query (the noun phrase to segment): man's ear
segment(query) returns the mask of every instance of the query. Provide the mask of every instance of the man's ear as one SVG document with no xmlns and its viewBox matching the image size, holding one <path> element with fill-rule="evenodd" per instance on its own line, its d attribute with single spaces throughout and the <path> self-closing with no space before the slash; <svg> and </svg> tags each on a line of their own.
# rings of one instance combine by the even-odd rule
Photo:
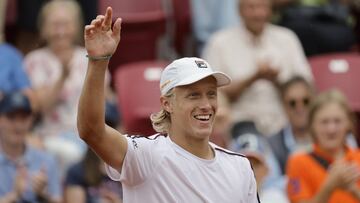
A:
<svg viewBox="0 0 360 203">
<path fill-rule="evenodd" d="M 170 99 L 172 98 L 161 96 L 160 98 L 160 102 L 163 109 L 170 113 L 172 113 L 172 105 Z"/>
</svg>

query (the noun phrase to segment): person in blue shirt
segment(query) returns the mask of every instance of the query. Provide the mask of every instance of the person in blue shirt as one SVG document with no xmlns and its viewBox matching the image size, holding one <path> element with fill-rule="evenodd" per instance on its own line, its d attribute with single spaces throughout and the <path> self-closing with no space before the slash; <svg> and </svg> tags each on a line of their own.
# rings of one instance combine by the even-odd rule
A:
<svg viewBox="0 0 360 203">
<path fill-rule="evenodd" d="M 0 101 L 0 190 L 0 202 L 3 203 L 40 203 L 44 202 L 49 203 L 56 203 L 61 202 L 62 197 L 60 180 L 55 160 L 43 151 L 39 151 L 33 148 L 26 143 L 26 136 L 29 132 L 31 128 L 33 119 L 33 114 L 28 97 L 22 92 L 6 93 Z"/>
<path fill-rule="evenodd" d="M 30 89 L 30 83 L 28 78 L 23 67 L 23 59 L 22 55 L 16 48 L 9 44 L 5 43 L 0 43 L 0 93 L 2 94 L 15 91 L 25 91 Z"/>
</svg>

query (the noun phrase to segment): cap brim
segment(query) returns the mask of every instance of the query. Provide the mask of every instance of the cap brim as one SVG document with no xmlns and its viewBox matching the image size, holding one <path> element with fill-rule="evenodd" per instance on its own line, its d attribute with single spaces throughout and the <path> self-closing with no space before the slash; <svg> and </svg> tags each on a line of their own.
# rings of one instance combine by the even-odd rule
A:
<svg viewBox="0 0 360 203">
<path fill-rule="evenodd" d="M 195 74 L 179 82 L 176 86 L 180 86 L 192 84 L 201 80 L 207 77 L 211 76 L 215 77 L 215 78 L 217 82 L 217 86 L 219 87 L 227 85 L 231 83 L 231 78 L 224 73 L 217 71 L 213 71 L 215 72 L 203 73 Z"/>
</svg>

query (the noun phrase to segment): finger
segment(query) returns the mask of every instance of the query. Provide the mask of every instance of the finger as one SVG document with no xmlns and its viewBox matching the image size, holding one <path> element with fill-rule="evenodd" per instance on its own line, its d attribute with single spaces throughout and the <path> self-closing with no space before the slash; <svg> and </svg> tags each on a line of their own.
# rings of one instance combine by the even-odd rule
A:
<svg viewBox="0 0 360 203">
<path fill-rule="evenodd" d="M 117 18 L 114 24 L 112 36 L 118 40 L 120 39 L 121 26 L 122 20 L 121 18 Z"/>
<path fill-rule="evenodd" d="M 106 18 L 105 17 L 104 15 L 97 15 L 96 19 Z"/>
<path fill-rule="evenodd" d="M 96 27 L 93 25 L 86 25 L 85 28 L 85 34 L 87 35 L 91 35 L 91 31 Z"/>
<path fill-rule="evenodd" d="M 112 8 L 110 7 L 109 6 L 106 10 L 105 18 L 104 22 L 104 26 L 108 27 L 106 28 L 111 28 L 112 18 Z"/>
</svg>

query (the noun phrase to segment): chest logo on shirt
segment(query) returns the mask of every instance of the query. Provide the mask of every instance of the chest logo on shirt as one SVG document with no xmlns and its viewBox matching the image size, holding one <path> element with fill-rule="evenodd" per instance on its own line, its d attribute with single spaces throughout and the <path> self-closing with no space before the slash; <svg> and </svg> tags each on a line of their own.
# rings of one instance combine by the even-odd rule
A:
<svg viewBox="0 0 360 203">
<path fill-rule="evenodd" d="M 208 68 L 206 63 L 204 61 L 196 60 L 195 61 L 195 62 L 199 68 Z"/>
</svg>

